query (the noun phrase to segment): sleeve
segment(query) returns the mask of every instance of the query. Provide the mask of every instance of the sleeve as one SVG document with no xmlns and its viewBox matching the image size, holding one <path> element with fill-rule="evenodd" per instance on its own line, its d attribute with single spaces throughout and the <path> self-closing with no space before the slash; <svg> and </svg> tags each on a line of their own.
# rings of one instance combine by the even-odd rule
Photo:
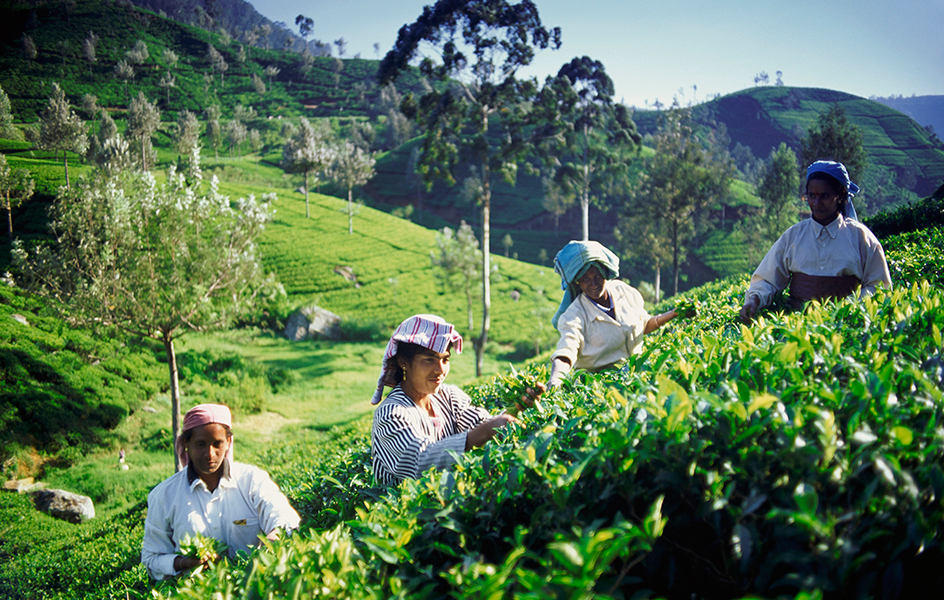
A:
<svg viewBox="0 0 944 600">
<path fill-rule="evenodd" d="M 788 233 L 784 233 L 769 250 L 751 277 L 750 284 L 745 296 L 745 301 L 756 295 L 760 300 L 760 308 L 768 306 L 777 292 L 786 288 L 789 284 L 791 275 L 786 265 L 785 254 L 790 241 L 786 238 Z"/>
<path fill-rule="evenodd" d="M 260 527 L 265 536 L 278 529 L 289 531 L 299 528 L 300 517 L 278 486 L 263 469 L 254 468 L 249 496 L 255 510 L 259 516 Z"/>
<path fill-rule="evenodd" d="M 584 344 L 584 323 L 579 310 L 572 310 L 568 309 L 561 317 L 558 323 L 558 329 L 560 333 L 560 338 L 556 349 L 551 358 L 551 362 L 557 358 L 561 358 L 568 359 L 571 365 L 574 366 Z M 572 307 L 576 306 L 576 302 L 570 306 Z"/>
<path fill-rule="evenodd" d="M 415 425 L 403 407 L 391 402 L 388 406 L 381 405 L 375 412 L 372 436 L 373 440 L 372 454 L 375 465 L 381 466 L 380 473 L 375 467 L 375 477 L 385 485 L 394 484 L 406 478 L 416 478 L 431 466 L 441 469 L 449 466 L 455 462 L 454 454 L 461 454 L 465 450 L 467 430 L 432 443 Z"/>
<path fill-rule="evenodd" d="M 870 231 L 865 231 L 860 249 L 864 263 L 860 292 L 860 298 L 874 294 L 877 286 L 881 285 L 890 290 L 892 286 L 889 270 L 883 247 Z"/>
<path fill-rule="evenodd" d="M 472 405 L 470 397 L 458 387 L 451 387 L 449 391 L 450 395 L 450 400 L 456 420 L 456 430 L 459 432 L 467 432 L 491 416 L 485 408 Z"/>
<path fill-rule="evenodd" d="M 163 580 L 178 575 L 173 566 L 177 551 L 176 546 L 173 540 L 173 531 L 167 511 L 168 502 L 164 495 L 162 486 L 152 490 L 148 497 L 148 509 L 145 524 L 145 529 L 142 548 L 141 561 L 145 566 L 149 575 L 156 580 Z"/>
</svg>

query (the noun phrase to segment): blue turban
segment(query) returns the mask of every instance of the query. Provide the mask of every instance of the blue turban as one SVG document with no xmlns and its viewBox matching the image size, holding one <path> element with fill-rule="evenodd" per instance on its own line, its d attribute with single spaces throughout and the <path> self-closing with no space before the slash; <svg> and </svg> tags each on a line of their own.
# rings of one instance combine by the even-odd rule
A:
<svg viewBox="0 0 944 600">
<path fill-rule="evenodd" d="M 812 174 L 819 172 L 830 176 L 840 183 L 846 190 L 848 195 L 843 213 L 844 217 L 857 220 L 857 215 L 852 203 L 851 198 L 860 191 L 860 187 L 850 179 L 846 167 L 840 162 L 820 160 L 813 163 L 807 168 L 807 180 L 808 182 Z"/>
<path fill-rule="evenodd" d="M 560 306 L 551 321 L 556 329 L 559 318 L 576 298 L 581 293 L 576 281 L 583 276 L 590 267 L 596 265 L 606 280 L 614 279 L 619 276 L 619 259 L 615 254 L 598 242 L 592 241 L 570 241 L 555 257 L 554 270 L 560 276 L 562 281 L 561 285 L 564 295 Z"/>
</svg>

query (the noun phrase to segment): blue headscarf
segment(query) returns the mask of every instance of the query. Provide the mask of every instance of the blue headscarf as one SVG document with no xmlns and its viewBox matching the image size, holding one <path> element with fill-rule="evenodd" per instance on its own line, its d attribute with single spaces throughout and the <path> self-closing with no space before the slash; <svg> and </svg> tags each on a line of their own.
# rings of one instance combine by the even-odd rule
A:
<svg viewBox="0 0 944 600">
<path fill-rule="evenodd" d="M 860 191 L 860 187 L 850 179 L 846 167 L 840 162 L 820 160 L 813 163 L 807 168 L 807 182 L 812 174 L 819 172 L 830 176 L 840 183 L 847 190 L 847 198 L 843 212 L 843 216 L 850 219 L 857 220 L 857 215 L 852 203 L 852 197 Z"/>
<path fill-rule="evenodd" d="M 556 328 L 560 317 L 581 292 L 576 282 L 592 266 L 596 265 L 606 280 L 614 279 L 619 276 L 619 258 L 612 252 L 601 244 L 595 241 L 570 241 L 555 257 L 554 270 L 560 276 L 562 281 L 561 285 L 564 295 L 560 306 L 550 322 Z"/>
</svg>

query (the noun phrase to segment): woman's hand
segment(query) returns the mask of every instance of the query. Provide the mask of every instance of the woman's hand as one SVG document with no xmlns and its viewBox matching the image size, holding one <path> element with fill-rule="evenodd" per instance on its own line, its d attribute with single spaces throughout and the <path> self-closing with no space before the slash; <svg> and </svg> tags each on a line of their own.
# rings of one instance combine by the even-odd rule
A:
<svg viewBox="0 0 944 600">
<path fill-rule="evenodd" d="M 466 442 L 465 450 L 468 451 L 475 447 L 481 447 L 495 436 L 498 432 L 498 430 L 510 423 L 519 423 L 518 419 L 509 413 L 505 412 L 485 420 L 468 432 Z"/>
<path fill-rule="evenodd" d="M 207 562 L 197 557 L 177 555 L 174 560 L 173 566 L 176 572 L 187 571 L 204 564 Z"/>
<path fill-rule="evenodd" d="M 507 410 L 506 412 L 515 416 L 527 408 L 533 407 L 535 402 L 547 389 L 544 383 L 535 380 L 532 386 L 525 387 L 525 392 L 520 397 L 515 399 L 515 407 Z"/>
<path fill-rule="evenodd" d="M 739 314 L 741 320 L 744 324 L 749 325 L 752 323 L 754 318 L 760 310 L 760 297 L 751 294 L 745 302 Z"/>
</svg>

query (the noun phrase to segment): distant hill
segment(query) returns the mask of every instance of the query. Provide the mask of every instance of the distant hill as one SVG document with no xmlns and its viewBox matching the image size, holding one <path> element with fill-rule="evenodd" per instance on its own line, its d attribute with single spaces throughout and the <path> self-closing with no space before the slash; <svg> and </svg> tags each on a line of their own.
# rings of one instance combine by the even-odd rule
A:
<svg viewBox="0 0 944 600">
<path fill-rule="evenodd" d="M 746 89 L 693 107 L 693 118 L 705 127 L 724 122 L 732 145 L 739 143 L 750 148 L 756 158 L 764 158 L 783 141 L 796 151 L 810 125 L 833 104 L 839 104 L 853 123 L 862 131 L 870 163 L 894 172 L 899 186 L 921 197 L 929 197 L 944 181 L 944 144 L 910 117 L 879 102 L 832 90 L 781 86 L 767 86 Z M 652 133 L 658 128 L 659 111 L 637 111 L 633 117 L 642 133 Z"/>
<path fill-rule="evenodd" d="M 887 97 L 871 97 L 870 99 L 886 105 L 907 115 L 924 127 L 931 127 L 933 131 L 939 138 L 944 136 L 944 95 L 927 95 L 906 97 L 899 96 Z"/>
</svg>

